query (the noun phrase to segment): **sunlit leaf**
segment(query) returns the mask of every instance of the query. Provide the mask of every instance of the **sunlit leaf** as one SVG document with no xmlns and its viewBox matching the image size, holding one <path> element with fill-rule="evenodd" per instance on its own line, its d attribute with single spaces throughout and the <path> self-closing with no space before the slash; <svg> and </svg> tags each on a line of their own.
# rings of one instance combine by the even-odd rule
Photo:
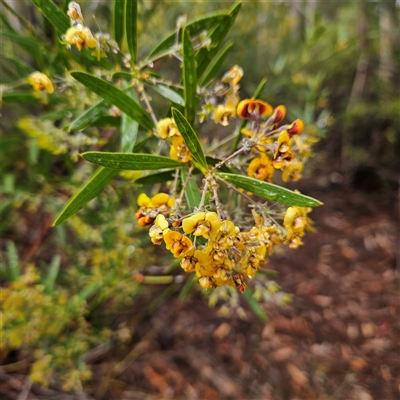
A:
<svg viewBox="0 0 400 400">
<path fill-rule="evenodd" d="M 188 171 L 187 167 L 183 167 L 181 170 L 181 176 L 182 184 L 186 184 L 185 195 L 187 203 L 190 209 L 192 209 L 200 204 L 201 198 L 201 193 L 195 180 L 190 178 L 187 181 L 187 177 Z"/>
<path fill-rule="evenodd" d="M 146 129 L 153 129 L 154 124 L 150 117 L 138 103 L 118 88 L 106 81 L 84 72 L 72 72 L 71 75 L 77 80 L 95 93 L 102 97 L 110 103 L 116 106 Z"/>
<path fill-rule="evenodd" d="M 323 204 L 319 201 L 306 195 L 300 194 L 277 185 L 241 175 L 219 172 L 218 176 L 230 183 L 240 188 L 253 193 L 266 199 L 274 201 L 290 206 L 315 207 Z"/>
<path fill-rule="evenodd" d="M 136 142 L 139 127 L 138 123 L 127 115 L 123 113 L 121 124 L 121 148 L 122 152 L 130 152 Z"/>
<path fill-rule="evenodd" d="M 151 85 L 152 88 L 156 91 L 162 96 L 172 102 L 180 105 L 183 106 L 185 105 L 185 101 L 183 97 L 178 93 L 174 90 L 167 86 L 160 84 L 156 84 L 158 85 Z"/>
<path fill-rule="evenodd" d="M 134 65 L 137 61 L 137 0 L 126 0 L 125 7 L 125 22 L 127 42 L 129 51 L 131 55 L 131 60 Z"/>
<path fill-rule="evenodd" d="M 121 47 L 124 34 L 124 24 L 125 0 L 114 0 L 113 15 L 113 20 L 114 38 L 118 45 Z"/>
<path fill-rule="evenodd" d="M 108 185 L 114 177 L 118 175 L 119 171 L 102 167 L 97 169 L 93 175 L 87 180 L 69 200 L 58 214 L 53 223 L 53 227 L 60 224 L 75 214 L 102 191 L 104 187 Z"/>
<path fill-rule="evenodd" d="M 108 112 L 112 105 L 104 100 L 102 100 L 88 109 L 70 124 L 68 131 L 73 132 L 77 131 L 82 130 L 87 127 L 90 126 L 101 117 L 105 116 Z"/>
<path fill-rule="evenodd" d="M 207 170 L 207 163 L 203 151 L 201 144 L 195 131 L 181 112 L 174 108 L 172 108 L 172 113 L 173 117 L 184 140 L 187 147 L 192 155 L 194 160 L 203 171 Z"/>
<path fill-rule="evenodd" d="M 234 23 L 237 16 L 240 10 L 242 5 L 241 0 L 233 6 L 229 12 L 217 26 L 210 34 L 209 37 L 211 40 L 211 45 L 210 49 L 206 48 L 203 48 L 199 50 L 196 56 L 197 66 L 197 73 L 200 77 L 205 71 L 210 63 L 217 53 L 220 46 Z"/>
<path fill-rule="evenodd" d="M 216 13 L 212 13 L 201 18 L 188 23 L 185 27 L 189 34 L 189 35 L 193 36 L 198 35 L 201 31 L 209 30 L 214 27 L 221 22 L 226 15 L 226 12 L 218 12 Z M 167 51 L 175 44 L 176 36 L 176 32 L 173 32 L 164 39 L 149 53 L 148 59 L 154 58 L 159 55 Z"/>
<path fill-rule="evenodd" d="M 189 123 L 193 124 L 195 119 L 196 111 L 197 96 L 196 94 L 197 80 L 195 58 L 195 54 L 193 49 L 191 40 L 188 33 L 186 29 L 182 29 L 183 58 L 183 78 L 184 88 L 185 110 L 185 116 Z"/>
<path fill-rule="evenodd" d="M 84 159 L 93 163 L 109 168 L 121 170 L 154 170 L 164 168 L 173 168 L 182 166 L 183 164 L 167 157 L 148 154 L 138 154 L 130 153 L 130 154 L 114 152 L 98 152 L 94 151 L 92 152 L 88 152 L 81 154 Z"/>
<path fill-rule="evenodd" d="M 32 1 L 46 18 L 59 32 L 64 33 L 67 31 L 70 26 L 70 22 L 68 16 L 51 0 L 32 0 Z"/>
</svg>

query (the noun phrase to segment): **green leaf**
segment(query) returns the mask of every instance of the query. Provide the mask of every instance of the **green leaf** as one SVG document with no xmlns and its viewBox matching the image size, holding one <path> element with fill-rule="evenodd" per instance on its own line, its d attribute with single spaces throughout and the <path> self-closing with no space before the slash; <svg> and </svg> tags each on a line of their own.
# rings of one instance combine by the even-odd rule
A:
<svg viewBox="0 0 400 400">
<path fill-rule="evenodd" d="M 91 200 L 93 199 L 118 175 L 119 171 L 117 170 L 101 167 L 96 170 L 94 174 L 80 187 L 73 197 L 69 200 L 58 214 L 53 223 L 53 227 L 60 224 L 75 214 Z M 137 122 L 128 119 L 121 127 L 121 148 L 129 153 L 133 149 L 138 149 L 145 144 L 148 139 L 147 137 L 134 147 L 136 141 L 138 126 Z"/>
<path fill-rule="evenodd" d="M 210 34 L 209 37 L 211 40 L 211 48 L 201 48 L 198 52 L 196 56 L 197 66 L 197 73 L 200 77 L 205 71 L 210 63 L 217 53 L 219 47 L 233 25 L 242 5 L 241 0 L 232 7 L 227 16 L 224 17 L 224 18 Z"/>
<path fill-rule="evenodd" d="M 51 0 L 31 0 L 46 18 L 59 32 L 64 33 L 67 31 L 70 26 L 70 21 L 66 14 Z"/>
<path fill-rule="evenodd" d="M 34 59 L 37 62 L 39 69 L 45 69 L 46 67 L 43 60 L 43 55 L 47 53 L 42 44 L 36 39 L 11 32 L 3 31 L 0 32 L 0 36 L 5 37 L 9 39 L 13 42 L 18 44 L 28 52 Z"/>
<path fill-rule="evenodd" d="M 71 123 L 68 129 L 69 132 L 74 132 L 85 129 L 86 127 L 90 126 L 101 117 L 106 116 L 108 112 L 112 105 L 104 100 L 102 100 L 88 109 L 81 115 Z"/>
<path fill-rule="evenodd" d="M 195 54 L 193 49 L 191 40 L 188 33 L 186 29 L 182 29 L 183 57 L 183 78 L 184 88 L 185 110 L 185 116 L 189 123 L 193 124 L 195 120 L 196 110 L 197 97 L 196 92 L 197 80 L 195 58 Z"/>
<path fill-rule="evenodd" d="M 258 99 L 263 90 L 268 79 L 266 77 L 262 79 L 256 89 L 252 97 L 254 99 Z"/>
<path fill-rule="evenodd" d="M 184 301 L 187 296 L 190 292 L 195 283 L 199 280 L 198 279 L 197 275 L 193 273 L 192 275 L 191 273 L 184 285 L 179 295 L 179 299 L 180 301 Z"/>
<path fill-rule="evenodd" d="M 4 102 L 9 103 L 27 103 L 29 104 L 38 103 L 38 100 L 37 93 L 33 92 L 29 93 L 30 92 L 18 91 L 12 91 L 8 92 L 3 92 L 1 98 Z"/>
<path fill-rule="evenodd" d="M 209 81 L 215 77 L 221 66 L 226 57 L 229 50 L 232 46 L 233 45 L 233 41 L 231 41 L 226 43 L 216 55 L 208 66 L 207 68 L 199 80 L 199 85 L 202 86 L 206 85 Z"/>
<path fill-rule="evenodd" d="M 139 127 L 138 123 L 127 115 L 122 113 L 121 128 L 121 148 L 122 152 L 131 152 L 136 142 Z"/>
<path fill-rule="evenodd" d="M 127 79 L 132 80 L 134 76 L 133 75 L 132 73 L 125 71 L 118 71 L 112 74 L 112 79 Z"/>
<path fill-rule="evenodd" d="M 182 166 L 183 164 L 167 157 L 148 154 L 139 154 L 129 153 L 131 154 L 112 152 L 94 152 L 88 152 L 81 154 L 84 159 L 91 162 L 108 168 L 120 170 L 154 170 L 164 168 L 173 168 Z"/>
<path fill-rule="evenodd" d="M 58 254 L 54 256 L 52 260 L 45 279 L 43 283 L 44 283 L 45 291 L 46 293 L 50 293 L 55 290 L 54 289 L 56 279 L 59 272 L 60 265 L 61 261 L 61 257 Z"/>
<path fill-rule="evenodd" d="M 131 60 L 134 65 L 137 61 L 137 0 L 126 0 L 125 7 L 125 18 L 126 34 L 128 46 L 129 51 L 131 55 Z"/>
<path fill-rule="evenodd" d="M 106 115 L 97 119 L 97 120 L 93 122 L 91 126 L 102 127 L 108 127 L 112 126 L 119 127 L 121 124 L 121 117 L 114 117 L 110 115 Z"/>
<path fill-rule="evenodd" d="M 136 184 L 143 185 L 151 184 L 162 183 L 173 180 L 175 174 L 175 170 L 168 170 L 170 171 L 165 171 L 149 175 L 136 179 L 134 183 Z"/>
<path fill-rule="evenodd" d="M 201 32 L 212 28 L 221 22 L 226 15 L 226 12 L 220 12 L 207 15 L 197 20 L 195 20 L 187 24 L 185 28 L 191 36 L 195 36 Z M 148 59 L 155 58 L 160 55 L 166 52 L 175 44 L 176 37 L 176 33 L 175 31 L 169 35 L 150 52 Z"/>
<path fill-rule="evenodd" d="M 188 171 L 187 167 L 183 167 L 181 170 L 181 175 L 182 185 L 187 181 L 186 187 L 185 194 L 185 195 L 189 208 L 192 209 L 195 207 L 199 206 L 201 199 L 201 193 L 196 182 L 193 178 L 194 177 L 190 177 L 188 181 L 187 180 L 187 177 Z"/>
<path fill-rule="evenodd" d="M 97 169 L 93 175 L 87 180 L 69 200 L 58 214 L 53 222 L 53 226 L 57 226 L 75 214 L 91 200 L 94 199 L 113 178 L 118 175 L 119 171 L 102 167 Z"/>
<path fill-rule="evenodd" d="M 261 321 L 266 322 L 268 321 L 268 318 L 264 311 L 260 305 L 254 297 L 253 294 L 250 289 L 245 289 L 247 290 L 244 290 L 243 294 L 250 307 L 255 314 Z"/>
<path fill-rule="evenodd" d="M 237 135 L 233 144 L 232 153 L 233 153 L 237 150 L 239 142 L 240 142 L 241 134 L 242 129 L 245 127 L 248 121 L 245 119 L 243 119 L 238 129 L 237 134 Z M 265 86 L 266 82 L 267 82 L 267 78 L 263 78 L 256 89 L 252 97 L 253 99 L 257 99 L 260 95 Z"/>
<path fill-rule="evenodd" d="M 7 247 L 6 251 L 8 262 L 8 278 L 12 281 L 14 281 L 18 279 L 21 275 L 21 273 L 19 267 L 19 258 L 17 249 L 15 243 L 12 241 L 8 241 L 6 247 Z"/>
<path fill-rule="evenodd" d="M 221 178 L 238 187 L 251 192 L 266 199 L 274 201 L 290 206 L 313 207 L 322 205 L 321 202 L 313 198 L 294 192 L 290 190 L 274 184 L 257 180 L 256 179 L 240 175 L 220 172 L 218 174 Z"/>
<path fill-rule="evenodd" d="M 84 72 L 72 72 L 71 74 L 75 79 L 110 103 L 118 107 L 123 112 L 139 123 L 143 128 L 150 130 L 154 127 L 154 124 L 150 117 L 140 105 L 134 100 L 122 91 L 106 81 Z"/>
<path fill-rule="evenodd" d="M 207 163 L 204 155 L 202 147 L 197 135 L 187 120 L 182 114 L 181 112 L 174 108 L 172 108 L 172 113 L 173 117 L 184 140 L 187 147 L 192 155 L 194 161 L 198 163 L 200 168 L 203 173 L 208 169 Z"/>
<path fill-rule="evenodd" d="M 114 0 L 113 15 L 113 20 L 114 38 L 118 44 L 121 49 L 124 33 L 124 22 L 125 0 Z"/>
<path fill-rule="evenodd" d="M 153 85 L 148 82 L 147 82 L 152 88 L 162 96 L 172 102 L 178 104 L 182 106 L 185 106 L 185 101 L 183 97 L 178 93 L 169 87 L 164 85 L 160 84 Z"/>
</svg>

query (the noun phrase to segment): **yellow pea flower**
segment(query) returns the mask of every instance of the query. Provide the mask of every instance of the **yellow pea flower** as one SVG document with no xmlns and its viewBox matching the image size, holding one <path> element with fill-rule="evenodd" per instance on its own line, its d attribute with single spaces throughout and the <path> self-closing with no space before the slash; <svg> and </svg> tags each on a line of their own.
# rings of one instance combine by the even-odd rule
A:
<svg viewBox="0 0 400 400">
<path fill-rule="evenodd" d="M 164 139 L 169 138 L 171 138 L 177 135 L 181 135 L 176 124 L 173 118 L 164 118 L 159 121 L 157 125 L 157 131 L 159 136 Z"/>
<path fill-rule="evenodd" d="M 179 135 L 174 135 L 172 145 L 170 151 L 170 155 L 171 159 L 180 161 L 184 163 L 186 163 L 192 160 L 192 157 L 184 142 L 183 138 Z"/>
<path fill-rule="evenodd" d="M 198 236 L 202 236 L 207 239 L 215 237 L 221 224 L 221 222 L 216 212 L 200 212 L 189 217 L 183 220 L 182 225 L 184 232 L 187 234 L 193 233 L 193 235 Z"/>
<path fill-rule="evenodd" d="M 89 28 L 85 27 L 80 28 L 72 27 L 67 30 L 67 31 L 63 39 L 69 45 L 73 45 L 77 47 L 80 52 L 82 48 L 95 48 L 97 44 L 97 40 L 93 35 Z"/>
<path fill-rule="evenodd" d="M 184 257 L 193 249 L 193 244 L 191 240 L 187 236 L 183 236 L 180 232 L 173 231 L 169 231 L 164 235 L 164 239 L 166 246 L 166 248 L 171 251 L 174 257 Z"/>
<path fill-rule="evenodd" d="M 37 71 L 33 73 L 28 77 L 28 82 L 32 85 L 34 90 L 37 91 L 42 91 L 46 90 L 50 95 L 54 92 L 54 88 L 52 83 L 50 79 L 44 74 L 38 71 Z"/>
<path fill-rule="evenodd" d="M 274 167 L 271 161 L 265 153 L 261 153 L 260 156 L 256 158 L 251 161 L 248 167 L 247 173 L 249 177 L 252 177 L 257 179 L 263 181 L 271 182 L 274 172 Z"/>
</svg>

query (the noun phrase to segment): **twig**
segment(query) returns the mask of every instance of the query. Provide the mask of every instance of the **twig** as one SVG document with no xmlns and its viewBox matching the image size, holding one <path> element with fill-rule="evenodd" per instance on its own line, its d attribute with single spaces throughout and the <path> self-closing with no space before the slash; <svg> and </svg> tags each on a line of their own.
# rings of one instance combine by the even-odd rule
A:
<svg viewBox="0 0 400 400">
<path fill-rule="evenodd" d="M 233 158 L 234 158 L 239 155 L 244 153 L 248 150 L 243 147 L 238 150 L 225 159 L 221 161 L 215 165 L 214 169 L 218 169 L 223 165 Z"/>
<path fill-rule="evenodd" d="M 144 88 L 141 92 L 142 97 L 146 105 L 147 109 L 150 114 L 155 125 L 157 126 L 158 122 L 157 118 L 156 117 L 152 107 L 148 98 L 144 90 Z"/>
<path fill-rule="evenodd" d="M 176 168 L 174 178 L 172 189 L 171 191 L 173 196 L 176 197 L 177 187 L 178 182 L 179 178 L 180 168 Z"/>
<path fill-rule="evenodd" d="M 188 173 L 186 177 L 185 182 L 183 184 L 179 198 L 179 204 L 181 204 L 182 200 L 184 194 L 189 180 L 191 176 L 192 172 L 195 166 L 191 165 L 188 171 Z"/>
<path fill-rule="evenodd" d="M 17 400 L 26 400 L 29 394 L 30 390 L 32 386 L 32 381 L 28 378 L 27 378 L 24 386 L 22 390 L 19 395 L 18 394 Z"/>
<path fill-rule="evenodd" d="M 202 195 L 201 200 L 199 205 L 199 209 L 202 209 L 204 205 L 207 191 L 208 191 L 208 187 L 209 183 L 207 179 L 202 190 Z"/>
<path fill-rule="evenodd" d="M 214 201 L 216 206 L 217 212 L 219 218 L 222 219 L 221 213 L 222 207 L 222 205 L 220 201 L 218 196 L 217 185 L 215 184 L 213 185 Z"/>
</svg>

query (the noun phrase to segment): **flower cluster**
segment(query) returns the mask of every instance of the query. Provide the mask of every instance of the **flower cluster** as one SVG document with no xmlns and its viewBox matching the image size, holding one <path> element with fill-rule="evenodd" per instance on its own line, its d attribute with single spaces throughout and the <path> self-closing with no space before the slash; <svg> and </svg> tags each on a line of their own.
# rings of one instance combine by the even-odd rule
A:
<svg viewBox="0 0 400 400">
<path fill-rule="evenodd" d="M 70 2 L 68 8 L 67 14 L 70 19 L 71 26 L 67 31 L 63 37 L 63 41 L 68 47 L 75 46 L 80 51 L 83 49 L 94 49 L 92 53 L 98 60 L 107 57 L 106 53 L 111 47 L 114 51 L 118 51 L 118 45 L 114 40 L 110 40 L 110 36 L 108 34 L 104 35 L 101 33 L 96 33 L 94 36 L 89 27 L 86 26 L 84 20 L 79 4 L 75 2 Z"/>
<path fill-rule="evenodd" d="M 141 207 L 137 214 L 140 226 L 148 225 L 150 220 L 155 221 L 149 231 L 152 243 L 159 246 L 164 242 L 167 249 L 172 253 L 175 258 L 181 258 L 181 268 L 188 273 L 195 272 L 199 280 L 199 285 L 206 289 L 223 285 L 236 286 L 241 292 L 246 288 L 248 278 L 254 278 L 259 268 L 266 264 L 266 256 L 272 254 L 273 247 L 283 243 L 294 249 L 302 244 L 300 237 L 304 236 L 304 231 L 310 224 L 307 214 L 311 210 L 300 207 L 290 207 L 281 216 L 284 221 L 284 227 L 279 226 L 273 219 L 256 212 L 252 211 L 254 223 L 251 228 L 242 230 L 232 220 L 220 218 L 219 213 L 212 211 L 199 211 L 174 220 L 174 210 L 166 206 L 168 195 L 161 193 L 150 199 L 142 193 L 138 199 L 138 203 Z M 157 199 L 164 199 L 161 207 Z M 172 198 L 168 198 L 172 205 Z"/>
<path fill-rule="evenodd" d="M 203 92 L 204 99 L 205 98 L 202 110 L 199 114 L 201 123 L 211 115 L 215 123 L 220 124 L 223 126 L 228 126 L 231 119 L 237 117 L 236 108 L 240 100 L 238 94 L 240 87 L 238 83 L 243 76 L 243 72 L 242 68 L 235 64 L 229 71 L 225 73 L 221 80 L 216 84 L 212 90 Z"/>
<path fill-rule="evenodd" d="M 245 99 L 238 104 L 237 111 L 238 116 L 251 122 L 251 127 L 243 128 L 241 132 L 245 137 L 243 144 L 248 147 L 257 155 L 249 164 L 247 170 L 247 175 L 262 181 L 271 182 L 274 174 L 275 170 L 282 170 L 282 180 L 286 182 L 290 179 L 294 181 L 300 180 L 304 159 L 311 154 L 304 151 L 304 144 L 299 137 L 295 141 L 291 138 L 303 132 L 304 128 L 304 122 L 298 118 L 290 124 L 286 124 L 279 127 L 280 122 L 286 117 L 286 108 L 283 104 L 274 108 L 268 103 L 264 101 L 256 99 Z M 306 144 L 308 151 L 310 147 Z M 265 122 L 262 118 L 266 118 Z"/>
<path fill-rule="evenodd" d="M 152 224 L 156 218 L 159 214 L 164 215 L 168 215 L 171 211 L 171 209 L 175 202 L 174 198 L 165 193 L 160 193 L 154 196 L 150 199 L 146 194 L 143 193 L 139 195 L 137 202 L 139 209 L 136 213 L 136 217 L 140 226 L 146 226 Z"/>
</svg>

